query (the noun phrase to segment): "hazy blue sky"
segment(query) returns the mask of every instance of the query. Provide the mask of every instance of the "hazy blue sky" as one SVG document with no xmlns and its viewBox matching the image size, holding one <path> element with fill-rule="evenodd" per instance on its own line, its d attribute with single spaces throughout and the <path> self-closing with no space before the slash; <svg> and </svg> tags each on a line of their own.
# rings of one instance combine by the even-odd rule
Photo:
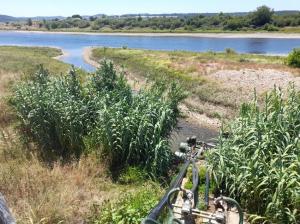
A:
<svg viewBox="0 0 300 224">
<path fill-rule="evenodd" d="M 265 4 L 277 10 L 300 10 L 300 0 L 0 0 L 0 14 L 4 14 L 16 16 L 25 16 L 52 15 L 59 16 L 57 15 L 68 16 L 74 14 L 90 15 L 99 13 L 112 14 L 139 13 L 160 13 L 183 12 L 218 12 L 222 11 L 225 12 L 248 11 L 253 10 L 258 6 Z"/>
</svg>

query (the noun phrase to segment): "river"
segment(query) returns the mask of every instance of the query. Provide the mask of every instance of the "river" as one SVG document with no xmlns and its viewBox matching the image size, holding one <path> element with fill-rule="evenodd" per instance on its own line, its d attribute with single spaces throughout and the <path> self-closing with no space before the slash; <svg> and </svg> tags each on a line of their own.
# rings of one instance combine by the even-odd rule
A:
<svg viewBox="0 0 300 224">
<path fill-rule="evenodd" d="M 129 48 L 159 50 L 167 50 L 171 51 L 176 50 L 194 51 L 195 52 L 214 51 L 218 52 L 223 51 L 227 48 L 231 48 L 240 53 L 254 53 L 261 54 L 284 55 L 288 54 L 293 48 L 300 47 L 300 38 L 241 38 L 237 37 L 231 38 L 198 37 L 184 36 L 156 36 L 116 35 L 98 35 L 55 33 L 13 32 L 15 31 L 0 31 L 0 45 L 42 46 L 58 47 L 64 50 L 68 54 L 60 59 L 63 61 L 84 69 L 88 71 L 93 71 L 95 68 L 88 64 L 83 59 L 83 52 L 84 48 L 93 46 L 112 47 L 121 47 L 126 46 Z"/>
</svg>

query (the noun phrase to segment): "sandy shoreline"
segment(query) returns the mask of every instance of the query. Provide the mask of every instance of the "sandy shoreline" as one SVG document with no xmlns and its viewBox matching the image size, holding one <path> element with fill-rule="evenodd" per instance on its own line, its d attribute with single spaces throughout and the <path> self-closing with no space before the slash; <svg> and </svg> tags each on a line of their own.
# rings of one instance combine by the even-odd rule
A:
<svg viewBox="0 0 300 224">
<path fill-rule="evenodd" d="M 82 58 L 83 56 L 83 60 L 88 64 L 96 68 L 99 66 L 99 65 L 100 64 L 95 61 L 91 59 L 92 53 L 92 51 L 94 47 L 86 47 L 85 49 L 84 47 Z"/>
<path fill-rule="evenodd" d="M 291 39 L 300 39 L 300 33 L 267 33 L 263 32 L 251 33 L 104 33 L 82 32 L 65 32 L 54 31 L 56 32 L 48 31 L 26 31 L 6 30 L 0 30 L 0 32 L 8 32 L 25 33 L 58 34 L 56 35 L 63 34 L 78 35 L 82 35 L 115 36 L 146 36 L 153 37 L 151 36 L 158 37 L 197 37 L 218 38 L 268 38 Z"/>
</svg>

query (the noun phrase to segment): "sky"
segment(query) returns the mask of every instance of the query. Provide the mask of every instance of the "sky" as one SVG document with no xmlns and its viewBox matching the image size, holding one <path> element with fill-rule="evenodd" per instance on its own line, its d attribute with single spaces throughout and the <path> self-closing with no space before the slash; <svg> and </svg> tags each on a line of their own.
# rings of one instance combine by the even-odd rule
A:
<svg viewBox="0 0 300 224">
<path fill-rule="evenodd" d="M 109 15 L 118 15 L 130 13 L 188 13 L 221 12 L 238 12 L 253 11 L 257 6 L 266 5 L 276 10 L 300 10 L 300 0 L 0 0 L 0 14 L 15 16 L 19 17 L 24 16 L 30 17 L 37 16 L 69 16 L 74 14 L 91 15 L 102 13 Z"/>
</svg>

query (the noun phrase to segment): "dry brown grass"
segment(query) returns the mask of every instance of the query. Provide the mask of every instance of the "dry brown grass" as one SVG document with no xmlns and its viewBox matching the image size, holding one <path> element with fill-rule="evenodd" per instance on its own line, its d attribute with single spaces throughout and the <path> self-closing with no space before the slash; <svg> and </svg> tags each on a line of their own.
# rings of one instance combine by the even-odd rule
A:
<svg viewBox="0 0 300 224">
<path fill-rule="evenodd" d="M 79 161 L 75 161 L 65 164 L 58 162 L 50 165 L 39 159 L 38 155 L 35 154 L 36 150 L 36 146 L 31 143 L 23 144 L 19 134 L 13 126 L 14 118 L 8 120 L 1 120 L 0 131 L 0 191 L 5 197 L 18 223 L 82 223 L 90 216 L 94 206 L 100 207 L 103 201 L 108 199 L 113 200 L 120 194 L 120 191 L 125 191 L 131 186 L 121 186 L 113 183 L 107 175 L 107 171 L 104 165 L 98 160 L 96 155 L 83 156 Z M 3 118 L 8 118 L 4 113 Z M 1 105 L 3 107 L 3 101 Z"/>
<path fill-rule="evenodd" d="M 16 116 L 12 109 L 8 104 L 7 100 L 11 92 L 12 83 L 19 79 L 23 74 L 21 67 L 17 62 L 23 63 L 22 59 L 18 60 L 18 54 L 13 53 L 21 49 L 15 48 L 12 49 L 8 48 L 6 53 L 12 57 L 16 57 L 16 67 L 10 66 L 8 70 L 0 69 L 0 191 L 4 196 L 18 223 L 32 224 L 33 223 L 82 223 L 92 216 L 91 212 L 95 211 L 94 207 L 100 208 L 103 201 L 109 199 L 114 200 L 122 191 L 126 191 L 132 186 L 121 186 L 114 183 L 107 176 L 107 172 L 104 165 L 98 161 L 96 155 L 91 155 L 83 157 L 79 161 L 75 161 L 65 164 L 58 162 L 50 165 L 40 159 L 36 154 L 37 150 L 34 144 L 23 141 L 21 135 L 18 133 Z M 55 60 L 51 59 L 54 68 L 62 67 L 64 69 L 66 65 L 61 66 L 61 62 L 55 62 Z M 32 54 L 35 49 L 27 48 L 21 48 L 22 51 Z M 11 71 L 12 67 L 15 70 L 17 66 L 21 70 Z M 38 54 L 31 60 L 37 60 Z M 8 64 L 1 64 L 4 68 Z M 38 49 L 38 51 L 43 51 L 43 49 Z M 44 61 L 47 61 L 45 56 Z"/>
</svg>

